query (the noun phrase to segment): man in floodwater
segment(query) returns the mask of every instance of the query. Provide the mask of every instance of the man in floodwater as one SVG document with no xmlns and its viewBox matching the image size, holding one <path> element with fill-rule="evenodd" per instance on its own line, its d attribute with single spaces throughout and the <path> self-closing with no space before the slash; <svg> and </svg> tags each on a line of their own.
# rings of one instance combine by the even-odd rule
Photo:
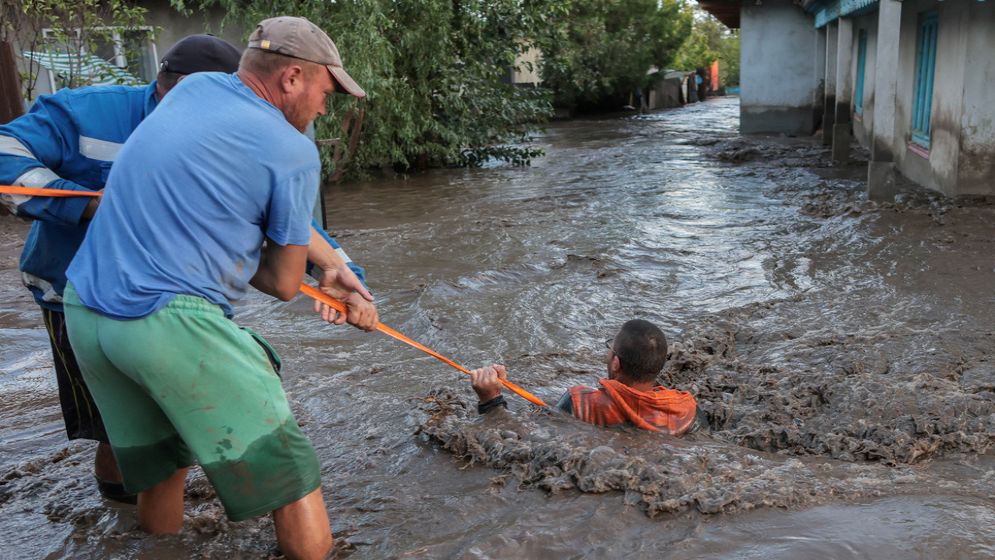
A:
<svg viewBox="0 0 995 560">
<path fill-rule="evenodd" d="M 103 189 L 113 163 L 124 141 L 178 83 L 198 72 L 236 72 L 241 51 L 224 40 L 210 35 L 198 34 L 185 37 L 172 46 L 162 58 L 156 80 L 146 86 L 100 86 L 61 90 L 52 95 L 40 96 L 27 114 L 0 127 L 0 184 L 84 191 Z M 40 306 L 52 350 L 61 409 L 68 438 L 98 441 L 94 462 L 94 474 L 99 492 L 107 499 L 135 504 L 137 497 L 124 489 L 100 413 L 81 374 L 66 329 L 62 300 L 66 269 L 78 249 L 101 199 L 90 197 L 36 197 L 0 194 L 0 204 L 20 217 L 34 220 L 20 260 L 22 280 Z M 365 283 L 365 273 L 315 221 L 311 222 L 316 234 L 345 260 L 352 271 Z"/>
<path fill-rule="evenodd" d="M 63 89 L 52 95 L 40 96 L 26 115 L 0 127 L 0 184 L 85 191 L 102 189 L 116 154 L 127 137 L 177 83 L 196 72 L 235 72 L 240 50 L 221 39 L 207 35 L 193 35 L 180 40 L 163 56 L 156 80 L 147 86 L 106 86 Z M 91 197 L 60 198 L 0 195 L 0 203 L 16 215 L 34 220 L 20 259 L 21 278 L 40 306 L 52 349 L 61 408 L 68 438 L 98 441 L 94 469 L 98 490 L 107 498 L 135 504 L 135 495 L 125 492 L 100 414 L 82 377 L 66 331 L 62 299 L 65 282 L 65 271 L 84 237 L 99 200 Z"/>
<path fill-rule="evenodd" d="M 664 432 L 674 435 L 684 435 L 696 425 L 697 413 L 696 401 L 690 393 L 656 385 L 656 379 L 667 359 L 667 343 L 664 333 L 653 324 L 636 318 L 625 323 L 614 338 L 606 341 L 608 378 L 599 380 L 600 389 L 580 385 L 570 388 L 561 398 L 556 407 L 585 422 L 601 426 L 612 426 L 628 424 L 647 430 Z M 478 412 L 483 414 L 507 404 L 501 394 L 501 380 L 506 378 L 505 366 L 497 364 L 471 371 L 472 385 L 479 399 Z"/>
<path fill-rule="evenodd" d="M 324 558 L 332 544 L 317 455 L 296 422 L 276 371 L 279 361 L 253 333 L 236 327 L 233 303 L 245 297 L 249 285 L 286 302 L 296 295 L 309 260 L 321 270 L 321 288 L 347 305 L 345 319 L 321 305 L 318 310 L 326 320 L 371 330 L 378 315 L 365 288 L 337 253 L 311 228 L 311 211 L 321 175 L 317 147 L 301 133 L 318 116 L 326 113 L 328 96 L 337 91 L 364 98 L 365 93 L 344 70 L 337 48 L 325 32 L 303 17 L 276 17 L 262 21 L 251 34 L 236 74 L 204 73 L 189 77 L 129 136 L 109 177 L 107 191 L 82 246 L 68 270 L 65 303 L 68 331 L 84 376 L 101 411 L 127 489 L 138 492 L 138 517 L 142 529 L 154 534 L 179 533 L 184 519 L 184 485 L 187 468 L 195 462 L 203 468 L 231 520 L 244 520 L 272 512 L 279 546 L 287 558 Z"/>
</svg>

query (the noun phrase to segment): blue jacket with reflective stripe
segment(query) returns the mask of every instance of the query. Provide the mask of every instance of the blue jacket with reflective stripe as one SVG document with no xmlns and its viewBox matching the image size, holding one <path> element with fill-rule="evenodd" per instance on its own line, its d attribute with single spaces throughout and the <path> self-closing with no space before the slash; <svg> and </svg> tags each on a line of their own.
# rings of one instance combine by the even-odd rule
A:
<svg viewBox="0 0 995 560">
<path fill-rule="evenodd" d="M 62 90 L 52 95 L 39 97 L 26 115 L 0 127 L 0 184 L 21 185 L 29 187 L 74 190 L 98 190 L 103 189 L 116 154 L 126 139 L 157 104 L 154 82 L 147 86 L 101 86 Z M 83 240 L 89 222 L 81 217 L 90 198 L 86 197 L 55 198 L 0 195 L 0 201 L 19 216 L 34 219 L 20 259 L 21 278 L 42 307 L 62 312 L 62 295 L 66 281 L 65 272 Z M 336 250 L 341 248 L 315 221 L 311 223 Z M 365 272 L 339 251 L 350 267 L 365 282 Z"/>
<path fill-rule="evenodd" d="M 113 160 L 124 141 L 157 104 L 154 83 L 144 87 L 124 86 L 104 86 L 62 90 L 52 95 L 39 97 L 26 115 L 0 127 L 0 184 L 73 190 L 98 190 L 103 188 Z M 21 277 L 42 307 L 62 311 L 61 297 L 65 284 L 65 271 L 82 242 L 89 222 L 81 217 L 90 198 L 25 197 L 4 195 L 3 203 L 20 216 L 34 219 L 20 261 Z"/>
</svg>

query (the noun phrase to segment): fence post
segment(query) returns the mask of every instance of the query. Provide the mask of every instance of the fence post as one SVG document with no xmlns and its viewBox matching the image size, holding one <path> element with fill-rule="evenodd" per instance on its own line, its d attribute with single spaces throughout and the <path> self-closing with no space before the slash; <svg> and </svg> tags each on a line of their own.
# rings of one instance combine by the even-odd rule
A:
<svg viewBox="0 0 995 560">
<path fill-rule="evenodd" d="M 0 125 L 23 115 L 23 105 L 19 77 L 11 43 L 7 41 L 0 41 Z"/>
</svg>

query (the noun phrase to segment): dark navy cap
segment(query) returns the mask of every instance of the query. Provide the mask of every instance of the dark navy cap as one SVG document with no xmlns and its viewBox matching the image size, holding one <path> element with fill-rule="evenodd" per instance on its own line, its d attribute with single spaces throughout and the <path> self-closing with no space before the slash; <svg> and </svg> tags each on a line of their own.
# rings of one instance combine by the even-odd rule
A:
<svg viewBox="0 0 995 560">
<path fill-rule="evenodd" d="M 159 70 L 173 72 L 181 74 L 190 74 L 198 72 L 219 72 L 232 73 L 237 70 L 241 53 L 237 48 L 220 38 L 211 35 L 201 34 L 185 37 L 171 47 L 162 58 Z"/>
</svg>

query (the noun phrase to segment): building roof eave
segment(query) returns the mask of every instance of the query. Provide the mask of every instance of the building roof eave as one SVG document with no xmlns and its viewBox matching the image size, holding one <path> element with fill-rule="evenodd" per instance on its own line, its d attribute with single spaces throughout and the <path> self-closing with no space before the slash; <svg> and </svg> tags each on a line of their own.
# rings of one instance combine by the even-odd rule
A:
<svg viewBox="0 0 995 560">
<path fill-rule="evenodd" d="M 815 27 L 820 28 L 836 20 L 840 17 L 851 17 L 865 14 L 877 10 L 879 0 L 802 0 L 802 7 L 815 17 Z"/>
<path fill-rule="evenodd" d="M 730 29 L 738 29 L 740 26 L 740 9 L 742 4 L 742 0 L 698 0 L 698 5 L 717 19 Z"/>
</svg>

